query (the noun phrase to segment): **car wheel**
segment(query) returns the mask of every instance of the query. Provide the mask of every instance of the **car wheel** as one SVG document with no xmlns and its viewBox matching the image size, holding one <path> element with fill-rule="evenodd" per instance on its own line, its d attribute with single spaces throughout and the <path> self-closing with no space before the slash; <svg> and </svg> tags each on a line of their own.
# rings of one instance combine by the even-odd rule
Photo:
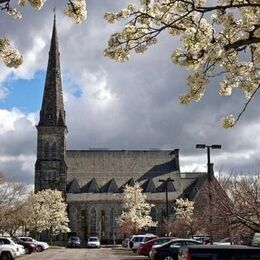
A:
<svg viewBox="0 0 260 260">
<path fill-rule="evenodd" d="M 43 251 L 43 247 L 38 245 L 36 248 L 37 253 L 38 252 L 42 252 Z"/>
<path fill-rule="evenodd" d="M 168 256 L 163 259 L 165 260 L 174 260 L 172 256 Z"/>
<path fill-rule="evenodd" d="M 29 254 L 30 252 L 31 251 L 27 248 L 25 248 L 25 254 Z"/>
<path fill-rule="evenodd" d="M 0 257 L 1 260 L 12 260 L 13 259 L 10 253 L 8 252 L 3 252 Z"/>
</svg>

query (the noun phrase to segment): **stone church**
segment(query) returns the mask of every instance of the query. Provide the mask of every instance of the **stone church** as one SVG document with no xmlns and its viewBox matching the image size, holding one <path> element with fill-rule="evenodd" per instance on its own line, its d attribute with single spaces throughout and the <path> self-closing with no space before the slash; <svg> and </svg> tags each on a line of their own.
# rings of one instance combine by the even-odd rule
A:
<svg viewBox="0 0 260 260">
<path fill-rule="evenodd" d="M 196 194 L 198 189 L 196 185 L 205 179 L 206 173 L 181 173 L 179 165 L 179 150 L 114 150 L 104 149 L 66 150 L 66 138 L 68 131 L 63 100 L 59 45 L 55 21 L 54 20 L 47 71 L 39 122 L 37 126 L 37 160 L 35 164 L 35 192 L 48 188 L 60 190 L 64 193 L 68 206 L 71 230 L 85 240 L 92 235 L 98 236 L 103 241 L 111 242 L 112 238 L 120 239 L 123 237 L 116 221 L 122 210 L 122 192 L 126 184 L 133 185 L 136 181 L 140 184 L 149 201 L 156 206 L 151 210 L 151 215 L 154 221 L 158 221 L 158 226 L 148 231 L 163 235 L 163 220 L 165 216 L 166 200 L 166 187 L 168 192 L 169 214 L 173 209 L 173 201 L 179 197 L 188 197 L 192 194 Z M 175 182 L 166 182 L 166 178 L 171 178 Z"/>
</svg>

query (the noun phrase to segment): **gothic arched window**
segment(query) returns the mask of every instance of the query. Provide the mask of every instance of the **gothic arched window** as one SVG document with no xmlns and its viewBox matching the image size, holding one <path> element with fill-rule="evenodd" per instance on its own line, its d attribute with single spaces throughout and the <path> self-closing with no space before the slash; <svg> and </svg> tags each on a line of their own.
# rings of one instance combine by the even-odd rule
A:
<svg viewBox="0 0 260 260">
<path fill-rule="evenodd" d="M 157 220 L 157 211 L 156 207 L 152 207 L 151 210 L 150 214 L 153 222 L 156 222 Z M 156 227 L 154 226 L 150 228 L 150 232 L 152 233 L 156 233 Z"/>
<path fill-rule="evenodd" d="M 96 219 L 97 221 L 96 216 L 96 212 L 95 208 L 92 208 L 90 212 L 90 234 L 92 235 L 96 235 L 96 225 L 97 227 L 96 223 Z"/>
<path fill-rule="evenodd" d="M 151 208 L 151 213 L 152 221 L 155 222 L 157 221 L 157 209 L 154 207 Z"/>
<path fill-rule="evenodd" d="M 51 155 L 52 159 L 57 159 L 58 155 L 57 157 L 58 153 L 57 155 L 57 145 L 55 141 L 52 145 L 51 152 L 52 154 Z"/>
<path fill-rule="evenodd" d="M 50 154 L 49 143 L 47 140 L 44 144 L 44 157 L 45 159 L 49 159 Z"/>
<path fill-rule="evenodd" d="M 113 207 L 110 212 L 110 231 L 112 235 L 115 231 L 115 217 L 116 219 L 115 214 L 115 210 Z"/>
</svg>

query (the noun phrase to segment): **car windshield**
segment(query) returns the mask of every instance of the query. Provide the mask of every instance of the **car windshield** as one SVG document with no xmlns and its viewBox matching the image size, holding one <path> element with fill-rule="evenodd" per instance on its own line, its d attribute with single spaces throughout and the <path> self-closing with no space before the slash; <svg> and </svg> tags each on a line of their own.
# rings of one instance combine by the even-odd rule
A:
<svg viewBox="0 0 260 260">
<path fill-rule="evenodd" d="M 78 241 L 80 240 L 79 237 L 70 237 L 69 240 Z"/>
<path fill-rule="evenodd" d="M 98 238 L 89 238 L 89 241 L 92 242 L 97 242 L 98 240 Z"/>
</svg>

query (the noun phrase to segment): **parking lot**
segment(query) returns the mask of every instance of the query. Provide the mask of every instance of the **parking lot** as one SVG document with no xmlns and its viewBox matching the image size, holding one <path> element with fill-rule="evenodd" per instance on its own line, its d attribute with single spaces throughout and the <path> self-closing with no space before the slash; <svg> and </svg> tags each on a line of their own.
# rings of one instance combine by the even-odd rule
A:
<svg viewBox="0 0 260 260">
<path fill-rule="evenodd" d="M 148 259 L 145 257 L 136 255 L 130 250 L 123 248 L 120 247 L 116 248 L 111 248 L 89 249 L 85 248 L 77 249 L 62 248 L 58 249 L 49 249 L 43 252 L 39 253 L 34 253 L 30 255 L 25 255 L 17 259 L 24 260 L 79 260 L 93 260 L 97 259 L 98 260 L 102 259 L 111 260 L 137 260 Z"/>
</svg>

